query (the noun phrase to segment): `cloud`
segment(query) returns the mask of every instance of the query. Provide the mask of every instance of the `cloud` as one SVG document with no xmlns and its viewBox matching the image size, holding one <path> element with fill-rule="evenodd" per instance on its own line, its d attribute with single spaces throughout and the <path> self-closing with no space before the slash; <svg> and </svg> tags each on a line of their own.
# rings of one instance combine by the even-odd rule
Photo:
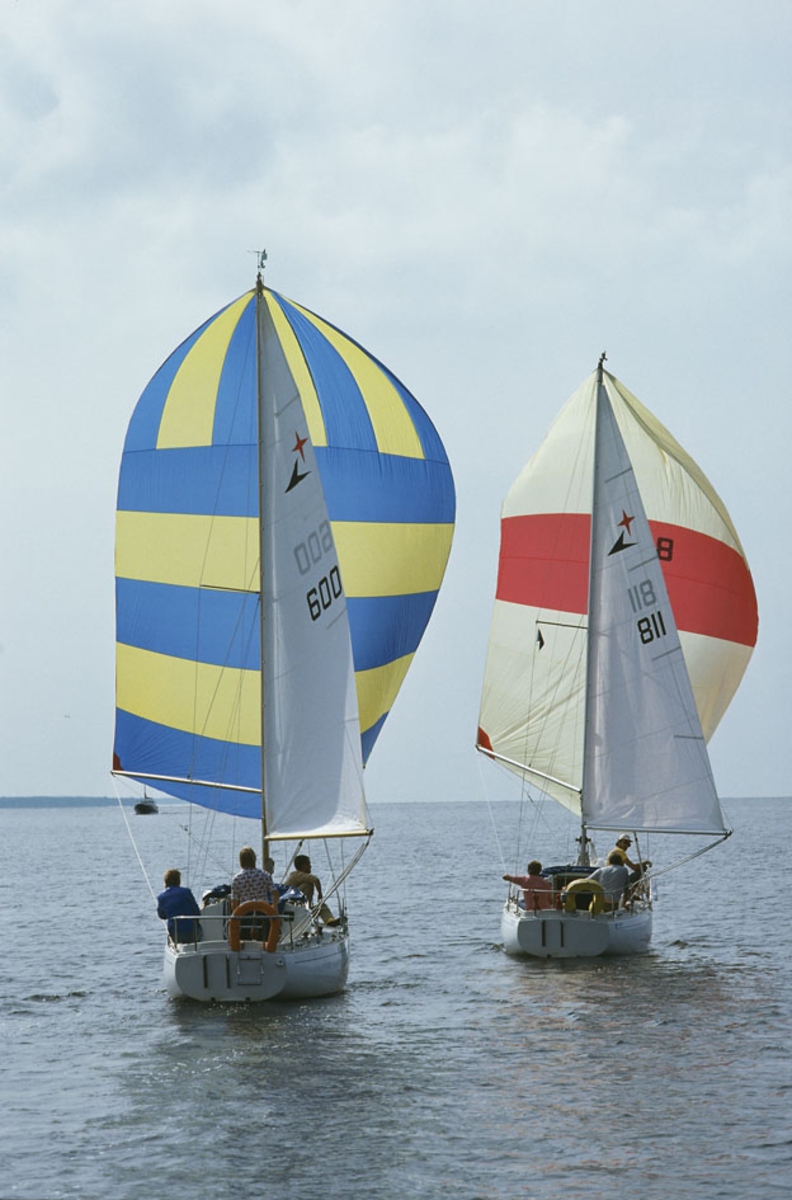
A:
<svg viewBox="0 0 792 1200">
<path fill-rule="evenodd" d="M 33 66 L 20 57 L 12 41 L 7 36 L 0 36 L 0 95 L 4 109 L 22 123 L 31 123 L 39 121 L 50 114 L 57 107 L 58 98 L 43 75 Z"/>
<path fill-rule="evenodd" d="M 403 746 L 424 746 L 427 715 L 450 690 L 454 697 L 427 753 L 410 755 L 415 787 L 445 788 L 436 747 L 464 792 L 489 613 L 501 497 L 562 403 L 607 348 L 615 372 L 662 417 L 722 490 L 762 586 L 763 632 L 775 648 L 748 677 L 732 709 L 748 742 L 767 706 L 781 712 L 786 683 L 779 666 L 789 645 L 773 542 L 784 514 L 767 519 L 769 488 L 776 512 L 790 429 L 785 352 L 790 268 L 789 9 L 769 0 L 758 14 L 737 1 L 681 0 L 650 10 L 627 0 L 610 3 L 447 0 L 361 0 L 210 3 L 206 0 L 96 4 L 41 0 L 7 7 L 0 49 L 0 262 L 0 360 L 3 364 L 3 510 L 20 514 L 2 534 L 7 575 L 19 583 L 2 594 L 6 721 L 14 755 L 1 763 L 0 791 L 105 791 L 112 708 L 112 534 L 115 479 L 125 426 L 136 397 L 161 361 L 199 322 L 253 283 L 253 249 L 268 248 L 267 282 L 346 328 L 392 367 L 426 404 L 447 444 L 457 477 L 461 518 L 445 591 L 373 765 L 379 787 L 404 770 Z M 749 768 L 726 732 L 722 752 L 729 779 L 749 780 Z M 789 777 L 781 749 L 762 768 L 767 780 Z"/>
</svg>

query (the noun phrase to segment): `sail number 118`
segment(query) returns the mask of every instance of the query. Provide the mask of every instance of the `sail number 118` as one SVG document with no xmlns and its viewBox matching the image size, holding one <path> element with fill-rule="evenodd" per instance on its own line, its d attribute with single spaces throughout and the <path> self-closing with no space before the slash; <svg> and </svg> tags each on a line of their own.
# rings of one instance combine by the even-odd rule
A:
<svg viewBox="0 0 792 1200">
<path fill-rule="evenodd" d="M 637 622 L 637 626 L 642 644 L 648 644 L 659 638 L 666 636 L 666 629 L 661 609 L 655 611 L 641 616 Z M 640 613 L 657 603 L 657 597 L 651 580 L 646 579 L 628 589 L 628 595 L 633 612 Z"/>
</svg>

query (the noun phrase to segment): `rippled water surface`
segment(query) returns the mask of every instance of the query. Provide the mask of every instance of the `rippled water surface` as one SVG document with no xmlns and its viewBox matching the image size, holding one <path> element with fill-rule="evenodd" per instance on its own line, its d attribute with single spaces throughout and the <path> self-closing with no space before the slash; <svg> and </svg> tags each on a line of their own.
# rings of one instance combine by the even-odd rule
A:
<svg viewBox="0 0 792 1200">
<path fill-rule="evenodd" d="M 761 1200 L 788 1196 L 792 1174 L 792 1038 L 791 923 L 783 874 L 767 866 L 773 847 L 784 847 L 792 802 L 752 800 L 727 805 L 735 835 L 725 845 L 661 881 L 651 953 L 634 959 L 536 963 L 508 959 L 497 944 L 504 869 L 498 847 L 511 844 L 515 806 L 483 804 L 379 805 L 372 810 L 377 834 L 348 886 L 353 942 L 349 990 L 340 997 L 286 1005 L 208 1006 L 168 1001 L 161 984 L 162 930 L 118 808 L 1 809 L 6 947 L 2 981 L 3 1121 L 0 1127 L 0 1198 L 21 1200 L 255 1197 L 274 1193 L 336 1198 L 490 1200 L 620 1197 Z M 173 804 L 154 817 L 129 818 L 138 847 L 157 889 L 164 867 L 183 864 L 184 807 Z M 197 892 L 223 878 L 211 863 L 189 880 Z M 250 837 L 250 826 L 240 823 L 224 836 L 237 845 Z"/>
</svg>

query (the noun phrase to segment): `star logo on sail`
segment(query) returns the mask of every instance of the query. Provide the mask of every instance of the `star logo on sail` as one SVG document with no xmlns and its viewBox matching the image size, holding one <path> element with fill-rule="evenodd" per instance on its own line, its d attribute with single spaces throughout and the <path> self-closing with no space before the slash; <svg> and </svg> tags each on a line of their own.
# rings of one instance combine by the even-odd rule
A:
<svg viewBox="0 0 792 1200">
<path fill-rule="evenodd" d="M 310 474 L 310 470 L 300 471 L 300 461 L 295 459 L 291 476 L 286 492 L 290 491 L 295 487 Z M 295 454 L 299 454 L 299 458 L 304 464 L 305 460 L 304 447 L 308 441 L 308 437 L 301 437 L 298 431 L 295 431 L 295 444 L 292 451 Z"/>
<path fill-rule="evenodd" d="M 622 510 L 622 518 L 617 524 L 622 527 L 622 531 L 619 535 L 617 540 L 611 549 L 608 553 L 608 557 L 637 544 L 633 541 L 625 541 L 625 534 L 628 538 L 631 533 L 631 526 L 635 518 Z"/>
</svg>

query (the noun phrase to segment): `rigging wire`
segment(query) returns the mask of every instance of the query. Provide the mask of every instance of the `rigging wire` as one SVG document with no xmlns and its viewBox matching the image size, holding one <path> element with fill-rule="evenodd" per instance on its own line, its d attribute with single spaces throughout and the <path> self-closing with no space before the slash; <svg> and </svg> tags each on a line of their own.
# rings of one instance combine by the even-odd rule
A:
<svg viewBox="0 0 792 1200">
<path fill-rule="evenodd" d="M 724 841 L 731 835 L 731 830 L 721 837 L 683 858 L 674 862 L 668 866 L 647 872 L 645 878 L 653 880 L 694 860 Z"/>
<path fill-rule="evenodd" d="M 495 821 L 489 789 L 488 789 L 482 760 L 485 755 L 477 754 L 478 762 L 478 767 L 481 785 L 485 796 L 492 828 L 498 850 L 502 868 L 505 874 L 507 866 L 503 850 L 498 833 L 497 826 Z"/>
<path fill-rule="evenodd" d="M 123 805 L 117 784 L 114 777 L 114 786 L 116 794 L 116 798 L 134 850 L 143 875 L 152 897 L 156 901 L 156 894 L 150 880 L 138 848 Z"/>
<path fill-rule="evenodd" d="M 334 895 L 338 894 L 342 886 L 368 847 L 371 840 L 371 833 L 358 848 L 347 864 L 343 866 L 337 878 L 334 878 L 332 887 L 324 892 L 323 899 L 325 902 Z M 318 912 L 321 907 L 321 902 L 314 910 Z M 326 848 L 329 855 L 329 847 Z M 344 847 L 341 848 L 343 853 Z"/>
</svg>

